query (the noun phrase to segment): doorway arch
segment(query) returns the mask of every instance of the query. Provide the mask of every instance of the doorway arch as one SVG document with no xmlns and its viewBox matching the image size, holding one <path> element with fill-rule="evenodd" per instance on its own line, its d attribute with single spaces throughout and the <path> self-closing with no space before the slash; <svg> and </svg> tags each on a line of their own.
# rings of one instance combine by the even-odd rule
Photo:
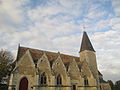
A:
<svg viewBox="0 0 120 90">
<path fill-rule="evenodd" d="M 25 77 L 21 79 L 19 86 L 19 90 L 28 90 L 28 81 L 26 77 Z"/>
</svg>

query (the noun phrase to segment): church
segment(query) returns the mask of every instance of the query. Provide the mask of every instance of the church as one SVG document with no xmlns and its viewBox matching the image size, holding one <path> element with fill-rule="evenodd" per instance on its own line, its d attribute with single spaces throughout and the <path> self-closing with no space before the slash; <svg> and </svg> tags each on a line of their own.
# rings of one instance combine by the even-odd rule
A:
<svg viewBox="0 0 120 90">
<path fill-rule="evenodd" d="M 80 57 L 63 54 L 59 52 L 54 52 L 36 49 L 31 48 L 27 47 L 19 46 L 18 49 L 17 57 L 15 62 L 15 66 L 10 76 L 9 85 L 8 90 L 111 90 L 109 83 L 104 80 L 103 77 L 103 76 L 98 69 L 97 65 L 96 56 L 96 52 L 92 45 L 90 40 L 86 32 L 84 30 L 83 35 L 81 45 L 79 53 L 79 56 Z"/>
</svg>

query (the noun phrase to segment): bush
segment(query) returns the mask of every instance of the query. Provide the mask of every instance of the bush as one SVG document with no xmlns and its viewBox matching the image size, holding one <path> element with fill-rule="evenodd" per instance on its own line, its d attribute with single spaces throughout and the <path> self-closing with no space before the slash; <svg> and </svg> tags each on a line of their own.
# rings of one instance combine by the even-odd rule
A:
<svg viewBox="0 0 120 90">
<path fill-rule="evenodd" d="M 0 84 L 0 90 L 8 90 L 8 85 L 4 84 Z"/>
</svg>

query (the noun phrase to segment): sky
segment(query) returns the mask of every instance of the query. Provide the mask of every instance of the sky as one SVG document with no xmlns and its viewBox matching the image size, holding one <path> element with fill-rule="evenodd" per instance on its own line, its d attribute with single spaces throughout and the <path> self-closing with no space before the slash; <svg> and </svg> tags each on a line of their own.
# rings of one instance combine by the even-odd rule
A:
<svg viewBox="0 0 120 90">
<path fill-rule="evenodd" d="M 115 81 L 120 80 L 120 0 L 0 0 L 0 49 L 6 49 L 12 52 L 16 58 L 17 48 L 18 50 L 18 43 L 22 46 L 39 49 L 63 53 L 76 56 L 79 56 L 79 53 L 83 31 L 86 31 L 91 41 L 96 52 L 98 67 L 100 72 L 104 75 L 104 79 L 107 80 L 111 80 L 115 82 Z"/>
</svg>

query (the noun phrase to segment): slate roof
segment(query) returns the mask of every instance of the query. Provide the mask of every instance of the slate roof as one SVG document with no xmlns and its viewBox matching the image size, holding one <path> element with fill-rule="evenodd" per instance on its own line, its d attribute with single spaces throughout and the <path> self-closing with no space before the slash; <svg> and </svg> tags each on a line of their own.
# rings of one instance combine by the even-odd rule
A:
<svg viewBox="0 0 120 90">
<path fill-rule="evenodd" d="M 68 55 L 59 53 L 52 52 L 41 50 L 31 48 L 19 46 L 18 52 L 17 59 L 18 60 L 24 55 L 27 50 L 29 50 L 34 62 L 37 63 L 37 61 L 41 58 L 44 53 L 46 53 L 47 56 L 49 61 L 50 61 L 50 63 L 51 65 L 53 61 L 57 59 L 57 58 L 59 54 L 62 60 L 65 65 L 68 65 L 68 63 L 72 61 L 73 59 L 73 57 L 78 64 L 80 63 L 79 57 L 73 56 Z M 66 66 L 66 67 L 67 67 L 68 66 Z"/>
<path fill-rule="evenodd" d="M 107 83 L 103 78 L 99 78 L 100 83 Z"/>
<path fill-rule="evenodd" d="M 92 45 L 88 36 L 86 32 L 84 31 L 83 35 L 82 40 L 80 51 L 80 52 L 86 50 L 95 51 Z"/>
</svg>

